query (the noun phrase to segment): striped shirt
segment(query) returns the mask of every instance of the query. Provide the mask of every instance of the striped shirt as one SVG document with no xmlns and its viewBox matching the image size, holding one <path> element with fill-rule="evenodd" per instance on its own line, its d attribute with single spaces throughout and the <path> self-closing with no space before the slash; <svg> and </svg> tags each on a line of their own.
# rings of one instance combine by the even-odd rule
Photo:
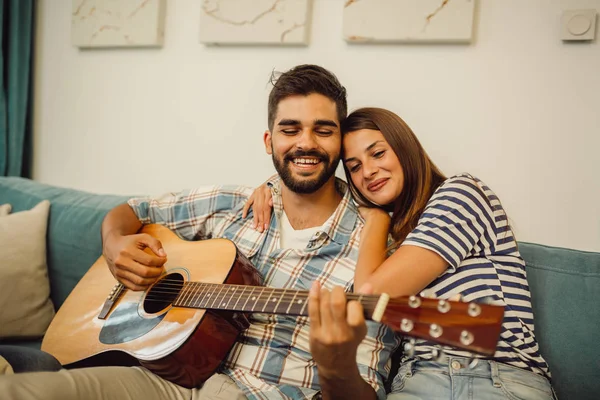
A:
<svg viewBox="0 0 600 400">
<path fill-rule="evenodd" d="M 252 214 L 243 220 L 242 209 L 253 189 L 248 187 L 220 186 L 208 187 L 165 196 L 157 199 L 144 198 L 132 199 L 128 202 L 142 223 L 156 223 L 164 225 L 186 240 L 198 240 L 221 237 L 232 240 L 241 252 L 249 258 L 262 277 L 265 285 L 270 287 L 308 290 L 315 280 L 330 290 L 334 285 L 343 287 L 348 291 L 352 287 L 359 246 L 359 240 L 363 225 L 346 184 L 338 178 L 336 185 L 343 198 L 334 213 L 314 235 L 303 250 L 280 248 L 279 220 L 283 212 L 280 178 L 276 176 L 267 182 L 272 191 L 274 216 L 268 229 L 261 233 L 253 228 Z M 310 399 L 316 396 L 320 389 L 316 366 L 309 349 L 309 323 L 307 317 L 292 317 L 279 315 L 251 314 L 250 327 L 243 331 L 228 356 L 222 371 L 233 379 L 249 399 Z M 389 372 L 390 353 L 399 345 L 396 336 L 387 326 L 369 321 L 367 336 L 358 348 L 357 363 L 361 376 L 376 392 L 379 399 L 386 399 L 383 381 Z"/>
<path fill-rule="evenodd" d="M 504 319 L 494 360 L 527 370 L 550 378 L 549 367 L 542 357 L 535 337 L 533 315 L 524 261 L 520 255 L 505 212 L 497 196 L 480 180 L 468 174 L 461 174 L 445 180 L 432 195 L 416 227 L 401 245 L 412 245 L 428 249 L 440 255 L 450 265 L 445 273 L 432 282 L 426 289 L 428 295 L 442 299 L 447 299 L 459 293 L 465 302 L 487 302 L 505 307 Z M 432 343 L 420 339 L 416 342 L 415 355 L 423 359 L 431 359 Z M 470 353 L 446 347 L 443 351 L 448 355 L 470 357 Z"/>
</svg>

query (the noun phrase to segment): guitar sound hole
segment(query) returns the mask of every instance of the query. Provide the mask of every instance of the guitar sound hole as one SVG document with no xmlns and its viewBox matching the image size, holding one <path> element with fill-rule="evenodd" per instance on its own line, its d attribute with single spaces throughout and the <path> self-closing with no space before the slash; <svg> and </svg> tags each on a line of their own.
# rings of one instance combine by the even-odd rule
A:
<svg viewBox="0 0 600 400">
<path fill-rule="evenodd" d="M 170 306 L 175 299 L 179 295 L 184 283 L 184 277 L 179 273 L 173 273 L 167 275 L 151 288 L 146 295 L 143 306 L 145 312 L 151 314 L 159 312 Z"/>
</svg>

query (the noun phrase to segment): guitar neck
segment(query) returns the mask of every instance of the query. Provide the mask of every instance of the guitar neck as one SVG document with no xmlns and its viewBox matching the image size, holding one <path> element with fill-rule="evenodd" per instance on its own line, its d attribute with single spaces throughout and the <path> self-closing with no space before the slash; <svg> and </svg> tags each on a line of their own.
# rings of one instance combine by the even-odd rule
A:
<svg viewBox="0 0 600 400">
<path fill-rule="evenodd" d="M 259 313 L 278 314 L 294 316 L 308 316 L 308 300 L 309 292 L 290 289 L 280 289 L 257 286 L 253 286 L 218 284 L 213 284 L 197 282 L 188 282 L 183 285 L 182 290 L 173 303 L 173 306 L 191 308 L 236 311 Z M 379 296 L 362 295 L 346 293 L 347 300 L 356 300 L 362 303 L 365 312 L 365 317 L 371 319 L 374 310 Z"/>
</svg>

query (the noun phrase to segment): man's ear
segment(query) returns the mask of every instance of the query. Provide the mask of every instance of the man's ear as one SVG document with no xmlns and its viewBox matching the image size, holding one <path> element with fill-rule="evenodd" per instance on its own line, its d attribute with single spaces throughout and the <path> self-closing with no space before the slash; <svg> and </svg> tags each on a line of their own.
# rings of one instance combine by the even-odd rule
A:
<svg viewBox="0 0 600 400">
<path fill-rule="evenodd" d="M 263 139 L 265 146 L 266 153 L 270 155 L 272 154 L 272 135 L 270 131 L 268 130 L 267 129 L 264 133 Z"/>
</svg>

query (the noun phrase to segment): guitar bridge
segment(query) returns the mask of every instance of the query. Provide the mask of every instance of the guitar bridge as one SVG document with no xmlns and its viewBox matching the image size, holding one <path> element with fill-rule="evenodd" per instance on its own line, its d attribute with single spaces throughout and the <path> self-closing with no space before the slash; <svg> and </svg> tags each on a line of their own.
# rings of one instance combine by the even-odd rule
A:
<svg viewBox="0 0 600 400">
<path fill-rule="evenodd" d="M 123 291 L 125 287 L 121 283 L 117 283 L 113 288 L 105 301 L 98 317 L 100 319 L 106 319 L 115 302 Z"/>
</svg>

